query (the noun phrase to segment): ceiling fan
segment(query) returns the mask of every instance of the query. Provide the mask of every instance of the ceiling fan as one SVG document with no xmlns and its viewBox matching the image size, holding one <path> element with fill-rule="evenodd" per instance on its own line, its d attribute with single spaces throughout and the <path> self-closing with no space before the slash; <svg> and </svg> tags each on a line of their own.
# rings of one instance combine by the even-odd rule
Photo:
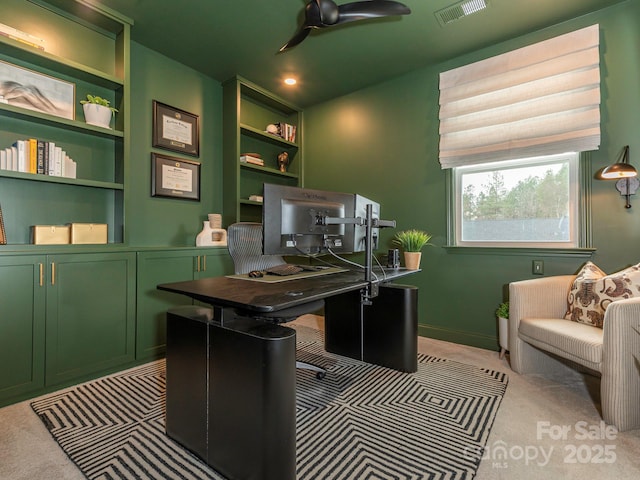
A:
<svg viewBox="0 0 640 480">
<path fill-rule="evenodd" d="M 305 6 L 305 21 L 296 34 L 278 51 L 282 52 L 299 44 L 306 38 L 312 29 L 326 28 L 350 22 L 367 19 L 410 14 L 411 10 L 405 5 L 397 1 L 385 0 L 367 0 L 338 5 L 332 0 L 312 0 Z"/>
</svg>

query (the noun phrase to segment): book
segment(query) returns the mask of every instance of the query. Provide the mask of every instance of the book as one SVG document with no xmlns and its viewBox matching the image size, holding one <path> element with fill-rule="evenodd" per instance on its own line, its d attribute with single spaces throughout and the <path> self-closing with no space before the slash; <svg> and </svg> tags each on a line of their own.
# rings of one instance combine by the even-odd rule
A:
<svg viewBox="0 0 640 480">
<path fill-rule="evenodd" d="M 11 166 L 10 170 L 14 171 L 18 171 L 18 156 L 17 149 L 15 146 L 11 146 L 13 147 L 10 147 L 11 153 L 11 160 L 10 162 Z M 9 158 L 8 161 L 9 163 Z"/>
<path fill-rule="evenodd" d="M 291 142 L 295 142 L 296 134 L 296 126 L 286 123 L 281 122 L 275 124 L 277 128 L 278 135 L 284 139 Z"/>
<path fill-rule="evenodd" d="M 28 171 L 31 173 L 37 173 L 37 139 L 33 138 L 29 138 L 29 167 Z"/>
<path fill-rule="evenodd" d="M 36 172 L 34 173 L 43 174 L 44 172 L 44 168 L 45 142 L 41 140 L 37 140 L 37 163 Z"/>
<path fill-rule="evenodd" d="M 245 163 L 253 164 L 257 165 L 264 166 L 264 159 L 251 156 L 248 155 L 244 155 L 240 157 L 240 162 Z"/>
<path fill-rule="evenodd" d="M 43 147 L 44 147 L 43 156 L 44 156 L 43 167 L 42 172 L 37 172 L 39 173 L 47 175 L 48 173 L 49 153 L 49 142 L 45 141 Z"/>
<path fill-rule="evenodd" d="M 28 172 L 27 166 L 26 155 L 26 145 L 24 140 L 17 140 L 12 146 L 16 148 L 17 156 L 17 171 L 22 172 Z"/>
<path fill-rule="evenodd" d="M 35 36 L 19 30 L 13 27 L 0 23 L 0 35 L 4 36 L 36 48 L 43 50 L 45 49 L 45 40 L 41 38 Z"/>
<path fill-rule="evenodd" d="M 54 142 L 47 142 L 48 150 L 46 160 L 46 167 L 45 174 L 50 175 L 54 175 L 55 163 L 55 149 L 56 147 Z"/>
<path fill-rule="evenodd" d="M 62 176 L 62 165 L 63 151 L 61 147 L 56 146 L 55 149 L 53 173 L 52 175 L 57 176 Z"/>
<path fill-rule="evenodd" d="M 0 151 L 0 169 L 5 170 L 7 169 L 7 154 L 6 149 L 4 149 Z"/>
</svg>

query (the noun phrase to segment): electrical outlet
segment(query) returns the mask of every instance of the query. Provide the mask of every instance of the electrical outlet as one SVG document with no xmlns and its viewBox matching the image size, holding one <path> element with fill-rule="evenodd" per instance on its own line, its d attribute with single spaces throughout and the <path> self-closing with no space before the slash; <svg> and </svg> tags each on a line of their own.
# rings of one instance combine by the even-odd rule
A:
<svg viewBox="0 0 640 480">
<path fill-rule="evenodd" d="M 544 261 L 542 260 L 533 260 L 532 265 L 532 272 L 533 274 L 542 275 L 544 274 Z"/>
</svg>

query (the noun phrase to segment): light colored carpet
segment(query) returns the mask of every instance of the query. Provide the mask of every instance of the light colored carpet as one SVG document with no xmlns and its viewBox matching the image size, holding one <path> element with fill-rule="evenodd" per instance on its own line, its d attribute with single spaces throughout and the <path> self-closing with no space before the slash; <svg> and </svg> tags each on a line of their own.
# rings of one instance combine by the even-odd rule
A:
<svg viewBox="0 0 640 480">
<path fill-rule="evenodd" d="M 487 451 L 475 478 L 479 480 L 506 479 L 562 479 L 609 478 L 620 480 L 634 480 L 640 477 L 640 430 L 620 433 L 602 431 L 597 406 L 599 379 L 578 374 L 565 378 L 552 379 L 535 376 L 522 376 L 510 371 L 507 358 L 500 360 L 495 352 L 420 337 L 418 352 L 504 372 L 509 375 L 509 384 L 487 443 Z M 40 420 L 30 408 L 30 400 L 0 409 L 0 480 L 82 480 L 83 475 L 58 447 Z M 296 322 L 316 328 L 322 328 L 322 317 L 306 316 Z M 566 433 L 556 436 L 563 428 Z"/>
</svg>

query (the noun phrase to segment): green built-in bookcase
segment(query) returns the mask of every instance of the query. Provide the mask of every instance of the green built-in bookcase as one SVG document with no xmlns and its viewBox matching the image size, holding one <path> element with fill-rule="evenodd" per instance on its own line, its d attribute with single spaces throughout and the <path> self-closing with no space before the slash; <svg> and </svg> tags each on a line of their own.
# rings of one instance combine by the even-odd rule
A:
<svg viewBox="0 0 640 480">
<path fill-rule="evenodd" d="M 262 202 L 250 199 L 253 195 L 262 196 L 264 183 L 273 183 L 291 186 L 303 186 L 303 156 L 302 151 L 303 129 L 303 111 L 295 106 L 242 77 L 235 77 L 223 84 L 223 136 L 224 140 L 223 153 L 224 188 L 223 197 L 223 224 L 228 225 L 240 221 L 262 221 Z M 295 137 L 274 134 L 267 132 L 267 125 L 287 124 L 295 129 Z M 247 153 L 257 154 L 264 162 L 264 166 L 240 162 L 240 157 Z M 280 171 L 277 158 L 281 152 L 288 152 L 289 164 L 285 172 Z"/>
<path fill-rule="evenodd" d="M 63 225 L 69 223 L 107 223 L 109 244 L 126 244 L 124 217 L 129 150 L 130 29 L 132 21 L 109 9 L 74 0 L 3 0 L 1 23 L 44 40 L 44 50 L 7 36 L 0 35 L 0 58 L 6 71 L 19 72 L 18 79 L 25 83 L 24 88 L 38 87 L 38 82 L 59 81 L 74 88 L 76 97 L 72 100 L 74 112 L 71 119 L 50 113 L 44 109 L 29 109 L 14 101 L 0 102 L 0 150 L 9 147 L 17 140 L 33 138 L 60 146 L 77 164 L 76 178 L 0 170 L 0 204 L 3 214 L 7 243 L 16 247 L 30 245 L 31 225 Z M 86 124 L 80 102 L 88 94 L 98 95 L 107 99 L 119 110 L 111 124 L 113 128 L 104 128 Z"/>
</svg>

